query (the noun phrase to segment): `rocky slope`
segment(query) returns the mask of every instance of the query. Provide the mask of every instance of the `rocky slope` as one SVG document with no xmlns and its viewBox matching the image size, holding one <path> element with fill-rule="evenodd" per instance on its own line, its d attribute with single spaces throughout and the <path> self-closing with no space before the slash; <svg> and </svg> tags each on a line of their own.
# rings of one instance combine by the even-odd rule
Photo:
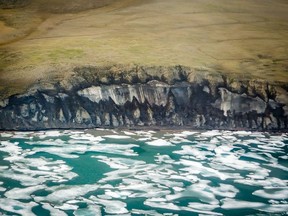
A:
<svg viewBox="0 0 288 216">
<path fill-rule="evenodd" d="M 214 72 L 180 66 L 170 67 L 125 66 L 117 65 L 109 67 L 83 67 L 74 69 L 73 76 L 60 82 L 51 83 L 39 83 L 33 86 L 24 94 L 13 95 L 0 102 L 0 128 L 6 130 L 31 130 L 61 128 L 125 127 L 137 127 L 146 126 L 179 128 L 185 126 L 195 129 L 233 129 L 280 130 L 284 131 L 288 129 L 288 100 L 287 95 L 288 85 L 284 83 L 269 83 L 259 80 L 234 80 L 224 75 Z"/>
</svg>

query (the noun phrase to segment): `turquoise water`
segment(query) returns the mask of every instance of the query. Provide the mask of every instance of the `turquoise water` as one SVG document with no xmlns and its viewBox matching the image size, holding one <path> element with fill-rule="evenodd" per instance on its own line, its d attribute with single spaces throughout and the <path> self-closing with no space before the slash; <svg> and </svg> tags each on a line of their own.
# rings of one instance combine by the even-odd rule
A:
<svg viewBox="0 0 288 216">
<path fill-rule="evenodd" d="M 100 130 L 84 131 L 51 131 L 29 132 L 0 132 L 0 215 L 57 215 L 169 215 L 288 215 L 288 134 L 276 135 L 265 133 L 251 132 L 209 131 L 205 132 L 187 131 L 132 131 Z"/>
</svg>

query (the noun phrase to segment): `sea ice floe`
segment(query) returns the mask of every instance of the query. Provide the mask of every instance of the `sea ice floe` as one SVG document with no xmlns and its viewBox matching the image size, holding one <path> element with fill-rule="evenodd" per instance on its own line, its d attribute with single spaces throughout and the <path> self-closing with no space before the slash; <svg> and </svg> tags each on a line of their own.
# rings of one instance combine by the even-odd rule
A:
<svg viewBox="0 0 288 216">
<path fill-rule="evenodd" d="M 183 211 L 194 212 L 206 215 L 223 215 L 220 213 L 214 212 L 202 210 L 196 209 L 198 208 L 194 208 L 183 206 L 179 206 L 173 203 L 172 203 L 165 201 L 159 201 L 151 199 L 146 199 L 148 200 L 144 201 L 144 204 L 151 207 L 159 208 L 176 211 Z"/>
<path fill-rule="evenodd" d="M 173 145 L 172 143 L 167 141 L 163 139 L 158 139 L 151 141 L 145 143 L 152 146 L 173 146 Z"/>
<path fill-rule="evenodd" d="M 194 156 L 195 160 L 203 160 L 208 159 L 206 158 L 215 155 L 212 152 L 201 150 L 198 148 L 194 146 L 187 145 L 183 145 L 182 147 L 181 145 L 182 150 L 175 151 L 172 153 L 183 155 L 187 155 Z"/>
<path fill-rule="evenodd" d="M 97 158 L 98 160 L 99 161 L 105 163 L 111 167 L 109 168 L 116 169 L 127 169 L 131 167 L 137 166 L 138 165 L 142 165 L 146 163 L 143 161 L 126 158 L 114 158 L 110 157 L 110 158 L 106 156 L 92 156 L 93 158 Z"/>
<path fill-rule="evenodd" d="M 126 208 L 127 204 L 121 201 L 117 200 L 112 200 L 100 199 L 94 196 L 90 196 L 89 199 L 99 205 L 105 206 L 104 207 L 104 209 L 107 214 L 124 214 L 129 213 L 127 209 Z"/>
<path fill-rule="evenodd" d="M 102 137 L 113 139 L 131 139 L 131 137 L 130 136 L 120 135 L 106 135 Z"/>
<path fill-rule="evenodd" d="M 1 209 L 8 212 L 15 213 L 21 215 L 30 215 L 28 216 L 36 215 L 32 212 L 32 208 L 38 205 L 37 203 L 33 202 L 26 203 L 11 199 L 7 198 L 0 198 L 0 209 Z"/>
<path fill-rule="evenodd" d="M 155 210 L 146 210 L 136 209 L 132 209 L 131 212 L 134 216 L 135 213 L 135 215 L 139 215 L 152 216 L 163 216 L 163 215 L 159 213 Z"/>
<path fill-rule="evenodd" d="M 55 205 L 55 208 L 63 210 L 77 210 L 79 206 L 78 205 L 68 204 L 70 203 L 65 203 L 61 205 Z"/>
<path fill-rule="evenodd" d="M 219 131 L 217 130 L 212 130 L 210 131 L 202 132 L 200 135 L 200 136 L 207 137 L 219 136 L 223 134 Z"/>
<path fill-rule="evenodd" d="M 34 193 L 34 192 L 45 188 L 45 186 L 43 185 L 35 185 L 37 186 L 33 186 L 24 188 L 14 188 L 8 191 L 4 194 L 7 198 L 14 199 L 20 199 L 24 200 L 24 199 L 28 200 L 31 199 L 31 194 Z"/>
<path fill-rule="evenodd" d="M 266 206 L 266 204 L 259 202 L 248 201 L 238 200 L 229 198 L 225 198 L 221 200 L 222 203 L 221 208 L 226 209 L 241 209 L 245 208 L 250 209 L 248 208 L 257 209 L 262 208 Z"/>
<path fill-rule="evenodd" d="M 73 214 L 76 216 L 100 216 L 102 215 L 101 211 L 101 207 L 98 205 L 94 204 L 90 204 L 85 208 L 81 208 L 76 210 Z"/>
<path fill-rule="evenodd" d="M 64 202 L 69 200 L 73 200 L 88 193 L 89 192 L 97 190 L 99 187 L 99 185 L 95 185 L 88 184 L 84 185 L 63 185 L 51 187 L 50 187 L 45 190 L 51 191 L 53 192 L 44 197 L 34 197 L 34 200 L 38 202 L 46 202 L 58 204 L 58 205 L 63 203 Z"/>
<path fill-rule="evenodd" d="M 271 187 L 285 187 L 287 184 L 287 182 L 278 178 L 272 177 L 267 177 L 267 178 L 259 180 L 260 179 L 253 179 L 249 178 L 245 179 L 235 179 L 234 182 L 251 186 Z"/>
<path fill-rule="evenodd" d="M 202 182 L 196 183 L 186 188 L 185 191 L 174 194 L 167 195 L 166 198 L 166 199 L 170 201 L 179 199 L 180 198 L 196 198 L 205 203 L 212 204 L 218 204 L 219 202 L 211 190 L 211 187 L 207 185 L 210 181 L 203 180 Z"/>
<path fill-rule="evenodd" d="M 204 166 L 201 162 L 183 159 L 181 159 L 175 164 L 181 164 L 185 166 L 184 168 L 180 168 L 181 171 L 184 171 L 194 175 L 200 174 L 201 175 L 204 177 L 216 177 L 222 179 L 220 180 L 224 180 L 229 178 L 233 178 L 236 176 L 232 173 L 227 173 L 221 172 L 212 168 Z"/>
<path fill-rule="evenodd" d="M 164 163 L 167 164 L 172 164 L 176 161 L 172 159 L 171 158 L 169 155 L 161 155 L 158 153 L 155 157 L 155 162 L 159 163 L 160 164 Z"/>
<path fill-rule="evenodd" d="M 6 138 L 11 137 L 13 136 L 12 132 L 0 132 L 0 137 Z"/>
<path fill-rule="evenodd" d="M 64 212 L 60 210 L 55 208 L 48 203 L 43 203 L 42 205 L 42 209 L 43 208 L 49 211 L 51 216 L 66 216 L 68 215 Z"/>
<path fill-rule="evenodd" d="M 258 190 L 252 193 L 253 195 L 268 199 L 273 199 L 280 200 L 284 199 L 282 200 L 288 199 L 288 187 L 269 187 L 271 188 L 266 187 L 266 188 L 262 190 Z"/>
</svg>

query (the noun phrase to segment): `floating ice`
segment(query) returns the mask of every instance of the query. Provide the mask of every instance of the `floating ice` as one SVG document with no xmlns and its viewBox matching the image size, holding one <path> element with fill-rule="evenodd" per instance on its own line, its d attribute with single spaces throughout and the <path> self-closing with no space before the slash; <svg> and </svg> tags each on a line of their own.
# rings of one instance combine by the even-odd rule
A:
<svg viewBox="0 0 288 216">
<path fill-rule="evenodd" d="M 158 139 L 151 141 L 145 143 L 152 146 L 173 146 L 173 144 L 163 139 Z"/>
<path fill-rule="evenodd" d="M 43 189 L 46 187 L 43 185 L 36 185 L 38 186 L 33 186 L 25 188 L 14 188 L 6 192 L 5 195 L 7 198 L 16 199 L 25 199 L 27 200 L 31 199 L 31 194 L 36 191 L 39 190 Z"/>
<path fill-rule="evenodd" d="M 132 166 L 141 165 L 146 163 L 143 161 L 136 160 L 125 158 L 109 158 L 105 156 L 93 156 L 91 157 L 99 159 L 99 161 L 105 163 L 111 167 L 111 168 L 116 169 L 127 169 Z"/>
<path fill-rule="evenodd" d="M 225 198 L 221 200 L 223 204 L 222 203 L 221 208 L 226 209 L 241 209 L 245 208 L 247 209 L 251 208 L 256 209 L 262 208 L 266 206 L 266 204 L 258 202 L 245 201 L 232 199 L 228 198 Z"/>
<path fill-rule="evenodd" d="M 51 216 L 66 216 L 68 215 L 64 212 L 51 206 L 51 205 L 47 203 L 43 203 L 42 206 L 43 208 L 49 211 Z"/>
<path fill-rule="evenodd" d="M 77 216 L 99 216 L 103 215 L 101 213 L 101 207 L 99 205 L 93 204 L 89 204 L 86 208 L 82 208 L 75 211 L 74 210 L 74 215 Z"/>
<path fill-rule="evenodd" d="M 11 133 L 7 132 L 0 132 L 0 137 L 6 138 L 11 137 L 14 135 L 10 132 Z"/>
<path fill-rule="evenodd" d="M 204 132 L 199 135 L 206 137 L 210 137 L 222 135 L 222 133 L 217 130 L 212 130 L 210 131 Z"/>
<path fill-rule="evenodd" d="M 2 209 L 9 212 L 18 214 L 23 215 L 36 215 L 32 212 L 32 208 L 38 205 L 36 204 L 38 203 L 32 202 L 26 203 L 11 199 L 5 198 L 0 198 L 0 209 Z"/>
<path fill-rule="evenodd" d="M 41 197 L 39 196 L 34 198 L 37 202 L 41 201 L 41 202 L 45 201 L 46 202 L 58 204 L 61 204 L 66 201 L 75 199 L 76 198 L 84 195 L 88 193 L 89 192 L 97 190 L 99 187 L 99 185 L 92 185 L 86 184 L 88 185 L 75 185 L 77 186 L 70 185 L 72 186 L 67 185 L 63 185 L 51 187 L 46 190 L 52 191 L 52 193 L 45 197 Z"/>
<path fill-rule="evenodd" d="M 130 139 L 131 137 L 130 136 L 120 135 L 106 135 L 102 137 L 113 139 Z"/>
<path fill-rule="evenodd" d="M 163 215 L 154 210 L 144 210 L 136 209 L 132 209 L 131 213 L 137 215 L 153 216 L 161 216 Z"/>
<path fill-rule="evenodd" d="M 213 131 L 203 132 L 186 131 L 174 133 L 174 132 L 133 131 L 93 130 L 91 135 L 88 131 L 69 131 L 56 131 L 22 132 L 18 133 L 10 132 L 0 138 L 0 153 L 3 163 L 0 167 L 0 178 L 4 183 L 0 182 L 0 191 L 2 198 L 0 202 L 0 211 L 7 211 L 12 214 L 33 215 L 32 208 L 38 206 L 48 210 L 51 215 L 64 215 L 68 214 L 81 215 L 101 215 L 101 211 L 105 210 L 105 215 L 173 215 L 173 213 L 159 213 L 155 209 L 162 209 L 161 212 L 174 212 L 180 215 L 184 212 L 191 212 L 201 215 L 221 215 L 221 211 L 229 214 L 232 209 L 245 209 L 247 213 L 256 211 L 285 214 L 288 210 L 288 193 L 286 176 L 288 171 L 287 162 L 287 135 L 274 135 L 250 132 Z M 99 171 L 90 176 L 92 166 L 99 166 Z M 249 188 L 247 200 L 236 200 L 241 197 L 245 199 L 246 188 Z M 80 159 L 90 161 L 81 167 Z M 129 210 L 134 203 L 138 205 L 137 209 Z M 134 144 L 138 140 L 146 141 L 147 146 L 141 142 Z M 108 164 L 102 167 L 98 162 Z M 145 210 L 141 209 L 142 204 L 146 205 Z M 87 174 L 89 183 L 85 184 Z M 259 201 L 253 202 L 251 196 Z M 170 148 L 156 148 L 161 146 Z M 125 204 L 129 199 L 129 205 Z M 64 158 L 59 161 L 58 157 Z M 130 140 L 132 144 L 126 143 Z"/>
<path fill-rule="evenodd" d="M 265 188 L 264 190 L 258 190 L 254 192 L 253 191 L 253 195 L 255 195 L 263 198 L 270 199 L 284 199 L 282 200 L 288 199 L 288 187 L 281 188 L 277 187 L 273 187 L 269 188 Z"/>
<path fill-rule="evenodd" d="M 65 203 L 61 205 L 55 205 L 55 208 L 63 210 L 77 210 L 78 208 L 78 206 L 76 205 L 71 204 L 67 203 Z"/>
<path fill-rule="evenodd" d="M 94 196 L 90 196 L 90 198 L 89 199 L 93 201 L 97 204 L 102 205 L 104 205 L 105 212 L 108 214 L 124 214 L 128 213 L 128 210 L 126 208 L 126 203 L 123 202 L 118 200 L 110 200 L 100 199 Z"/>
</svg>

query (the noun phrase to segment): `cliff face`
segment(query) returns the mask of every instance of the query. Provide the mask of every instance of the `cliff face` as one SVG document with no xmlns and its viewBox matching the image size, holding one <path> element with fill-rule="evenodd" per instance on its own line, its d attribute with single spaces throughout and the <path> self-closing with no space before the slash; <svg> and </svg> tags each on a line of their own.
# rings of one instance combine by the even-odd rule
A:
<svg viewBox="0 0 288 216">
<path fill-rule="evenodd" d="M 72 77 L 62 82 L 45 84 L 41 83 L 32 87 L 24 94 L 11 96 L 0 102 L 0 128 L 7 130 L 28 130 L 62 128 L 73 128 L 153 126 L 177 127 L 182 126 L 188 126 L 194 129 L 244 129 L 267 130 L 288 130 L 288 103 L 287 94 L 288 86 L 280 83 L 269 84 L 263 81 L 235 81 L 220 75 L 211 75 L 206 71 L 196 72 L 180 66 L 167 68 L 159 67 L 138 67 L 128 68 L 130 69 L 118 67 L 115 73 L 115 67 L 105 68 L 76 68 Z"/>
</svg>

